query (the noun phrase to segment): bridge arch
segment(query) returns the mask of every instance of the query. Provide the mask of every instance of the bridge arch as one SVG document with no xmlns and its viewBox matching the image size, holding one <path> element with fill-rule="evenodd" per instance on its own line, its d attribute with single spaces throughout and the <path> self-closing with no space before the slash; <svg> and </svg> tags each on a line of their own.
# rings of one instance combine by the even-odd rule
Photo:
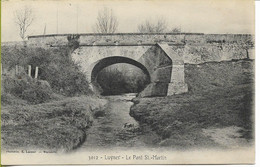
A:
<svg viewBox="0 0 260 167">
<path fill-rule="evenodd" d="M 158 43 L 154 45 L 97 45 L 87 46 L 83 45 L 74 50 L 71 56 L 73 61 L 80 65 L 82 72 L 86 75 L 86 79 L 90 84 L 91 89 L 95 90 L 96 82 L 95 83 L 98 73 L 104 68 L 114 64 L 121 63 L 125 63 L 133 65 L 137 67 L 143 71 L 147 75 L 150 82 L 140 94 L 140 96 L 146 97 L 151 96 L 163 96 L 177 94 L 187 92 L 187 84 L 185 83 L 184 72 L 184 65 L 182 49 L 174 48 L 170 46 L 166 43 Z"/>
<path fill-rule="evenodd" d="M 149 83 L 151 82 L 151 75 L 146 67 L 141 63 L 135 60 L 131 59 L 127 57 L 117 56 L 113 56 L 111 57 L 107 57 L 100 60 L 96 63 L 91 72 L 91 83 L 96 82 L 96 79 L 99 72 L 103 69 L 111 65 L 121 63 L 125 63 L 133 65 L 139 68 L 147 75 Z"/>
</svg>

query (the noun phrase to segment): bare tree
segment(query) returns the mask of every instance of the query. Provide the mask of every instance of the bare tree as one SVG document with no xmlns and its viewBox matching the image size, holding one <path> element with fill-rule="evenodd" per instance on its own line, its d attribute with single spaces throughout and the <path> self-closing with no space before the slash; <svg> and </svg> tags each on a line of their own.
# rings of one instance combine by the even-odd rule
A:
<svg viewBox="0 0 260 167">
<path fill-rule="evenodd" d="M 173 28 L 172 28 L 171 32 L 176 33 L 180 33 L 181 32 L 181 28 L 175 28 L 177 27 Z"/>
<path fill-rule="evenodd" d="M 146 20 L 145 22 L 138 25 L 138 32 L 143 33 L 160 33 L 167 32 L 167 24 L 165 20 L 166 19 L 161 18 L 163 19 L 159 19 L 154 23 L 150 22 L 152 21 Z"/>
<path fill-rule="evenodd" d="M 32 23 L 34 21 L 34 17 L 32 9 L 28 7 L 25 7 L 19 10 L 16 10 L 14 14 L 15 18 L 14 19 L 15 23 L 19 26 L 19 34 L 24 42 L 27 37 L 26 33 L 27 33 L 28 28 Z"/>
<path fill-rule="evenodd" d="M 113 10 L 105 7 L 104 9 L 99 11 L 98 14 L 97 21 L 94 27 L 93 26 L 93 31 L 99 33 L 112 33 L 116 32 L 116 31 L 118 27 L 118 21 L 116 16 L 114 15 Z"/>
</svg>

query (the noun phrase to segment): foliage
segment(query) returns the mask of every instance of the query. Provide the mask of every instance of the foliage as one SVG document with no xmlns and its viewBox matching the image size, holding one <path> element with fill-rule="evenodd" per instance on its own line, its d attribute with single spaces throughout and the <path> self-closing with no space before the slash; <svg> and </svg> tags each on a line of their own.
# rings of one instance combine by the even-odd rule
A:
<svg viewBox="0 0 260 167">
<path fill-rule="evenodd" d="M 38 80 L 35 80 L 31 78 L 25 76 L 20 79 L 10 77 L 6 76 L 4 77 L 3 75 L 2 80 L 2 86 L 3 84 L 2 91 L 3 89 L 2 95 L 4 95 L 5 98 L 7 96 L 3 94 L 8 94 L 9 94 L 27 101 L 28 102 L 32 104 L 36 104 L 45 102 L 51 99 L 51 97 L 53 93 L 50 87 L 43 84 Z"/>
<path fill-rule="evenodd" d="M 14 105 L 12 106 L 17 105 L 25 105 L 29 103 L 25 100 L 22 100 L 22 99 L 13 95 L 12 94 L 3 92 L 3 90 L 2 88 L 1 95 L 1 105 L 3 106 L 10 105 Z"/>
<path fill-rule="evenodd" d="M 3 67 L 9 70 L 16 67 L 14 66 L 16 65 L 21 65 L 26 63 L 27 55 L 26 48 L 20 45 L 16 45 L 12 46 L 1 46 L 1 61 L 3 65 Z"/>
<path fill-rule="evenodd" d="M 103 94 L 106 95 L 118 94 L 127 93 L 134 93 L 142 91 L 149 82 L 148 77 L 139 69 L 131 65 L 123 64 L 119 64 L 117 65 L 111 66 L 104 69 L 98 74 L 97 81 L 99 83 L 103 90 Z"/>
<path fill-rule="evenodd" d="M 2 141 L 2 149 L 26 149 L 35 148 L 48 151 L 68 151 L 77 147 L 85 141 L 86 133 L 86 128 L 88 128 L 92 125 L 93 119 L 93 115 L 104 110 L 107 102 L 103 99 L 82 96 L 82 97 L 67 98 L 62 100 L 46 103 L 34 105 L 19 105 L 5 106 L 1 109 L 2 115 L 1 119 L 2 125 L 1 133 Z"/>
<path fill-rule="evenodd" d="M 10 69 L 14 68 L 14 66 L 18 64 L 22 66 L 26 69 L 28 68 L 28 64 L 32 66 L 32 76 L 34 76 L 36 66 L 39 67 L 39 79 L 48 81 L 54 92 L 62 94 L 68 96 L 80 95 L 85 94 L 89 94 L 93 93 L 89 90 L 88 83 L 84 74 L 80 71 L 80 67 L 72 61 L 70 57 L 69 58 L 70 49 L 69 47 L 53 48 L 46 49 L 42 48 L 20 47 L 17 46 L 13 47 L 3 47 L 2 51 L 2 55 L 3 65 L 5 68 Z M 23 61 L 17 61 L 18 58 Z"/>
</svg>

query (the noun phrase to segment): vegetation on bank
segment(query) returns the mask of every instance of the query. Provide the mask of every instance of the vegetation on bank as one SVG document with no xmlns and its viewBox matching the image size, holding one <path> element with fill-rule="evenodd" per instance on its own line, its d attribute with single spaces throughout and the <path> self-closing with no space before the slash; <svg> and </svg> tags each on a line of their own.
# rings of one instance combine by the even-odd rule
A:
<svg viewBox="0 0 260 167">
<path fill-rule="evenodd" d="M 68 151 L 75 148 L 85 141 L 86 135 L 86 128 L 89 128 L 92 124 L 96 114 L 104 111 L 107 101 L 96 97 L 80 96 L 82 97 L 74 97 L 56 101 L 34 105 L 27 105 L 22 103 L 14 105 L 2 106 L 1 110 L 2 126 L 1 136 L 2 138 L 2 150 L 11 149 L 36 149 L 50 151 Z"/>
<path fill-rule="evenodd" d="M 89 89 L 88 83 L 84 74 L 80 71 L 80 67 L 69 58 L 70 47 L 43 49 L 45 48 L 33 48 L 21 46 L 2 46 L 2 61 L 5 72 L 2 76 L 1 93 L 1 138 L 3 150 L 22 149 L 29 149 L 51 151 L 68 151 L 80 145 L 85 139 L 86 135 L 86 129 L 90 127 L 94 118 L 103 113 L 107 102 L 106 100 L 93 96 L 93 92 Z M 39 66 L 39 77 L 36 79 L 27 75 L 27 68 L 29 64 L 34 69 Z M 14 72 L 17 64 L 21 68 L 18 74 Z M 32 70 L 32 76 L 34 76 L 34 70 Z"/>
<path fill-rule="evenodd" d="M 3 149 L 37 149 L 59 151 L 67 151 L 77 147 L 84 141 L 87 134 L 85 130 L 91 126 L 94 118 L 104 114 L 104 109 L 107 102 L 94 96 L 88 96 L 94 94 L 89 89 L 88 84 L 78 65 L 73 62 L 68 56 L 69 48 L 56 48 L 52 49 L 15 47 L 2 47 L 2 62 L 5 69 L 12 70 L 16 64 L 25 68 L 19 75 L 11 76 L 2 76 L 2 90 L 1 94 L 2 102 L 2 143 Z M 197 65 L 185 64 L 185 79 L 190 91 L 184 94 L 165 97 L 141 98 L 134 99 L 135 105 L 131 107 L 131 115 L 140 122 L 140 126 L 155 131 L 160 137 L 150 141 L 162 146 L 178 148 L 202 147 L 223 146 L 212 137 L 212 128 L 214 133 L 219 129 L 229 128 L 239 131 L 229 136 L 233 139 L 242 139 L 248 143 L 254 138 L 252 113 L 254 89 L 254 60 L 241 60 L 237 61 L 214 62 Z M 120 70 L 100 71 L 97 80 L 107 94 L 133 92 L 141 90 L 146 85 L 146 80 L 141 73 L 130 76 L 128 72 L 124 73 Z M 39 79 L 34 79 L 26 75 L 26 69 L 29 64 L 40 68 Z"/>
<path fill-rule="evenodd" d="M 218 146 L 219 149 L 222 145 L 220 139 L 212 137 L 217 129 L 221 129 L 220 133 L 224 133 L 224 128 L 239 129 L 235 135 L 229 135 L 233 140 L 225 147 L 231 147 L 237 144 L 236 140 L 243 141 L 248 144 L 253 140 L 253 122 L 254 84 L 254 61 L 248 60 L 238 60 L 240 61 L 221 62 L 219 63 L 215 62 L 198 65 L 185 65 L 185 78 L 189 88 L 189 92 L 185 94 L 163 97 L 134 99 L 135 105 L 131 107 L 131 111 L 130 115 L 140 122 L 141 126 L 149 126 L 161 136 L 161 140 L 156 142 L 161 146 L 173 147 L 178 149 L 182 149 L 196 147 L 211 147 Z M 213 130 L 211 134 L 205 133 L 208 129 Z M 243 146 L 239 142 L 238 146 Z M 221 134 L 217 134 L 220 138 Z"/>
<path fill-rule="evenodd" d="M 101 86 L 102 90 L 103 90 L 102 95 L 116 95 L 126 93 L 134 93 L 141 92 L 149 83 L 148 76 L 140 69 L 139 68 L 129 64 L 123 63 L 119 64 L 118 64 L 107 67 L 100 71 L 97 77 L 97 83 Z"/>
<path fill-rule="evenodd" d="M 49 49 L 18 46 L 3 46 L 1 49 L 1 55 L 3 67 L 6 70 L 10 70 L 14 69 L 16 65 L 23 67 L 24 71 L 23 73 L 27 73 L 28 65 L 32 65 L 32 76 L 34 76 L 36 66 L 39 67 L 39 79 L 47 81 L 50 85 L 52 90 L 56 93 L 68 96 L 88 95 L 93 94 L 89 88 L 88 83 L 84 74 L 80 71 L 80 67 L 72 61 L 69 55 L 70 51 L 70 47 L 67 46 L 58 48 L 47 48 Z M 20 76 L 21 80 L 25 78 Z"/>
<path fill-rule="evenodd" d="M 12 98 L 23 100 L 27 103 L 30 104 L 37 104 L 46 102 L 55 99 L 57 99 L 58 96 L 54 94 L 48 82 L 47 81 L 34 79 L 26 75 L 22 75 L 24 76 L 20 79 L 18 79 L 14 77 L 6 76 L 2 76 L 2 83 L 1 88 L 2 86 L 1 99 L 1 104 L 4 105 L 12 105 L 16 104 L 12 102 L 15 102 Z"/>
</svg>

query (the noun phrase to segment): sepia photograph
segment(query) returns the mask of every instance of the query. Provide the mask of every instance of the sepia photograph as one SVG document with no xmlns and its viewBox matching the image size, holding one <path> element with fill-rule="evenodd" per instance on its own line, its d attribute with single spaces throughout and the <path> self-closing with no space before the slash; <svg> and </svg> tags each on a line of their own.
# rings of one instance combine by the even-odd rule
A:
<svg viewBox="0 0 260 167">
<path fill-rule="evenodd" d="M 1 165 L 64 165 L 95 164 L 254 164 L 255 159 L 255 0 L 105 0 L 1 0 Z"/>
</svg>

